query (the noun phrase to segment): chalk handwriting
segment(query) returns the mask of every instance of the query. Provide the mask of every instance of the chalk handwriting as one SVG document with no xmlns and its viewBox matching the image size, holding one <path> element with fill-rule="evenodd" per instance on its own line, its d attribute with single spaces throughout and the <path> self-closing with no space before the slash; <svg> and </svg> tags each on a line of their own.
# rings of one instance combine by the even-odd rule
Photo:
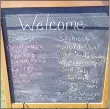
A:
<svg viewBox="0 0 110 109">
<path fill-rule="evenodd" d="M 39 15 L 36 15 L 34 19 L 35 20 L 33 20 L 31 25 L 27 24 L 25 24 L 25 27 L 23 23 L 23 22 L 19 16 L 18 19 L 22 28 L 23 32 L 24 31 L 28 28 L 30 31 L 34 31 L 35 29 L 40 30 L 44 30 L 44 28 L 45 26 L 47 31 L 48 27 L 49 25 L 49 29 L 52 30 L 59 30 L 60 31 L 65 29 L 65 26 L 67 31 L 69 27 L 72 27 L 74 31 L 75 30 L 79 30 L 79 31 L 84 29 L 86 25 L 87 27 L 87 24 L 84 24 L 83 21 L 67 21 L 66 23 L 62 21 L 59 21 L 57 24 L 54 20 L 50 22 L 49 23 L 49 19 L 50 15 L 48 13 L 46 16 L 46 22 L 42 21 L 44 22 L 37 22 L 37 17 L 38 19 Z"/>
</svg>

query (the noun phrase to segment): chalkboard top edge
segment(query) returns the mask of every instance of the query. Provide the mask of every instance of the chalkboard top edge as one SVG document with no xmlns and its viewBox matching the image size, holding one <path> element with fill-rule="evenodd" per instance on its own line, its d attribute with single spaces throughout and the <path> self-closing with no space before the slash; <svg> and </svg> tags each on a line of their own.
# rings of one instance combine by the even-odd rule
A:
<svg viewBox="0 0 110 109">
<path fill-rule="evenodd" d="M 1 7 L 7 7 L 11 8 L 14 7 L 12 8 L 21 7 L 66 7 L 70 6 L 68 7 L 75 6 L 73 7 L 86 6 L 108 6 L 109 5 L 109 1 L 107 0 L 97 0 L 95 1 L 96 0 L 91 1 L 93 0 L 89 1 L 91 0 L 83 0 L 83 3 L 82 0 L 73 0 L 65 1 L 67 0 L 61 1 L 55 0 L 41 1 L 43 0 L 39 1 L 27 1 L 29 0 L 25 1 L 15 1 L 11 0 L 9 1 L 2 1 L 1 3 Z"/>
<path fill-rule="evenodd" d="M 30 7 L 18 8 L 12 9 L 14 8 L 1 8 L 2 13 L 6 14 L 5 15 L 9 14 L 7 15 L 12 14 L 18 14 L 19 13 L 24 14 L 25 13 L 26 14 L 35 13 L 33 14 L 37 13 L 35 14 L 44 13 L 51 13 L 49 14 L 54 13 L 52 14 L 57 13 L 92 13 L 90 12 L 95 13 L 100 13 L 105 12 L 109 13 L 109 6 L 87 6 L 85 7 L 38 7 L 34 8 L 36 7 Z"/>
<path fill-rule="evenodd" d="M 27 7 L 1 7 L 1 9 L 14 9 L 12 8 L 17 9 L 57 9 L 55 8 L 60 9 L 64 9 L 64 8 L 68 9 L 66 8 L 70 9 L 75 8 L 75 9 L 82 8 L 109 8 L 109 5 L 99 6 L 101 5 L 97 6 L 66 6 L 56 7 L 58 6 L 50 7 L 45 7 L 47 6 L 43 7 L 29 7 L 31 6 Z"/>
</svg>

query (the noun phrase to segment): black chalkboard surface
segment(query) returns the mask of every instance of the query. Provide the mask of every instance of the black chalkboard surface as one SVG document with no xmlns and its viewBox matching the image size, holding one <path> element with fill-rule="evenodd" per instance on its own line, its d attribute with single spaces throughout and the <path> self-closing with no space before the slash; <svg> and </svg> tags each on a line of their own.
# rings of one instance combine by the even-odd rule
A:
<svg viewBox="0 0 110 109">
<path fill-rule="evenodd" d="M 109 24 L 108 11 L 108 7 L 72 7 L 68 8 L 25 8 L 7 9 L 9 8 L 2 9 L 2 22 L 4 38 L 6 57 L 9 80 L 12 100 L 13 104 L 15 102 L 20 103 L 24 102 L 31 103 L 86 103 L 84 102 L 98 103 L 102 102 L 103 97 L 104 81 L 105 70 L 108 44 L 109 37 L 108 32 Z"/>
</svg>

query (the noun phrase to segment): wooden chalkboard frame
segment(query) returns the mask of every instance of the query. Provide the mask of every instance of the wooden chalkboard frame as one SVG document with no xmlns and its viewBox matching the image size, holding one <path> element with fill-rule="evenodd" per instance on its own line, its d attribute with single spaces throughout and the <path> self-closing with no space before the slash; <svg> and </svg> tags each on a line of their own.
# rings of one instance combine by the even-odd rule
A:
<svg viewBox="0 0 110 109">
<path fill-rule="evenodd" d="M 5 95 L 6 99 L 7 108 L 107 108 L 108 106 L 108 93 L 109 79 L 109 75 L 110 67 L 109 69 L 110 63 L 110 56 L 109 43 L 108 45 L 108 49 L 107 58 L 105 74 L 105 80 L 104 84 L 103 97 L 102 103 L 89 103 L 91 104 L 83 103 L 13 103 L 11 102 L 11 98 L 9 82 L 7 69 L 6 58 L 4 46 L 3 35 L 1 30 L 1 63 L 3 82 L 5 91 Z M 89 6 L 107 6 L 109 5 L 108 1 L 104 1 L 100 0 L 100 1 L 69 1 L 2 1 L 2 8 L 10 8 L 31 7 L 71 7 Z"/>
</svg>

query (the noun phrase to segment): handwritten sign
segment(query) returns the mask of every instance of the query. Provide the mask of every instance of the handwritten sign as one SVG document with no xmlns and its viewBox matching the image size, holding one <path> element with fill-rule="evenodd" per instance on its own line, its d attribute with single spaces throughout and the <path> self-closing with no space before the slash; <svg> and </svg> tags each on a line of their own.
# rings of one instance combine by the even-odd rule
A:
<svg viewBox="0 0 110 109">
<path fill-rule="evenodd" d="M 109 20 L 107 11 L 109 7 L 102 7 L 104 8 L 96 7 L 82 7 L 78 8 L 35 8 L 13 9 L 2 9 L 2 21 L 4 36 L 5 47 L 7 63 L 7 67 L 8 71 L 11 90 L 12 100 L 14 102 L 20 103 L 24 102 L 31 103 L 84 103 L 88 102 L 93 103 L 98 103 L 102 102 L 103 96 L 105 68 L 106 64 L 108 43 L 108 22 Z"/>
</svg>

